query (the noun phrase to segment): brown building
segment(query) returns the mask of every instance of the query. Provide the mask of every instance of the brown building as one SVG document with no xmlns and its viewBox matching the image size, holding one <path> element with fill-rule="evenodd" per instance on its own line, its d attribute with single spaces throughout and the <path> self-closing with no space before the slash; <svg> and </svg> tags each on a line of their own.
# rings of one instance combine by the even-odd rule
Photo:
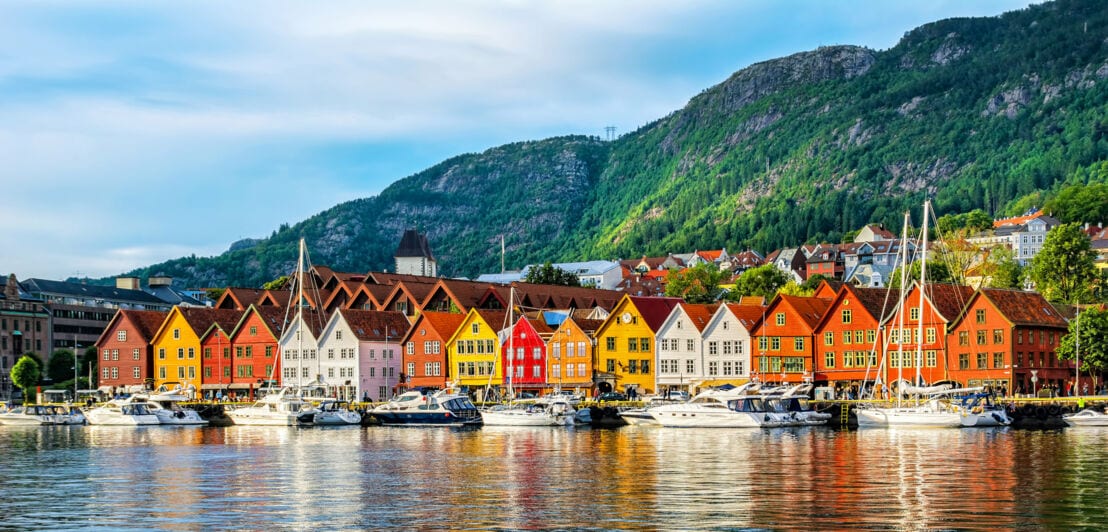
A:
<svg viewBox="0 0 1108 532">
<path fill-rule="evenodd" d="M 38 353 L 44 362 L 51 351 L 51 316 L 42 299 L 32 297 L 21 289 L 13 273 L 6 278 L 0 278 L 0 346 L 0 398 L 9 399 L 12 388 L 9 374 L 12 367 L 24 353 L 31 352 Z"/>
<path fill-rule="evenodd" d="M 148 387 L 153 381 L 153 336 L 167 316 L 167 312 L 131 310 L 118 310 L 95 344 L 98 355 L 99 386 L 121 389 L 128 387 Z"/>
</svg>

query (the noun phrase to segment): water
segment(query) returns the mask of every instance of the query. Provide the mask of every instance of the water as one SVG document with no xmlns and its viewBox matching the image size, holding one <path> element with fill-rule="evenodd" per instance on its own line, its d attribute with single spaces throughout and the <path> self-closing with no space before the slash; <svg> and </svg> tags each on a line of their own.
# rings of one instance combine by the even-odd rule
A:
<svg viewBox="0 0 1108 532">
<path fill-rule="evenodd" d="M 141 428 L 87 427 L 1 427 L 0 527 L 19 529 L 161 529 L 552 529 L 1052 529 L 1101 528 L 1108 520 L 1108 488 L 1103 481 L 1103 464 L 1108 463 L 1108 430 L 1086 428 L 1049 432 L 996 429 L 871 429 L 843 432 L 820 427 L 764 430 L 674 429 L 629 426 L 617 429 L 496 427 L 474 429 L 357 427 L 328 429 L 269 427 Z"/>
</svg>

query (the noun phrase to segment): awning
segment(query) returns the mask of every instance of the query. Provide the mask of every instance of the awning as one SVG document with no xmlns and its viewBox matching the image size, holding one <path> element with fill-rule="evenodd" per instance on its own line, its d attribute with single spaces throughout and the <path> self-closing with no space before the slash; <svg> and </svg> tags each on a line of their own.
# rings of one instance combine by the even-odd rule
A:
<svg viewBox="0 0 1108 532">
<path fill-rule="evenodd" d="M 216 390 L 227 389 L 229 385 L 227 384 L 202 384 L 200 390 Z"/>
<path fill-rule="evenodd" d="M 248 390 L 252 388 L 252 385 L 248 383 L 235 383 L 227 385 L 227 389 L 236 390 Z"/>
</svg>

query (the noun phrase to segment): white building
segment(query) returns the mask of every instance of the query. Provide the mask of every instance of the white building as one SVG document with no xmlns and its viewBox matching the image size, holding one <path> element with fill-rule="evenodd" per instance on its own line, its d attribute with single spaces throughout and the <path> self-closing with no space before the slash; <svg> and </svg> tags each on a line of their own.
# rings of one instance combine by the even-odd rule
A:
<svg viewBox="0 0 1108 532">
<path fill-rule="evenodd" d="M 407 332 L 409 323 L 405 316 L 400 312 L 342 309 L 333 313 L 321 334 L 319 350 L 320 382 L 325 386 L 329 395 L 352 401 L 360 400 L 383 401 L 389 398 L 393 388 L 399 384 L 401 371 L 400 340 Z"/>
<path fill-rule="evenodd" d="M 966 239 L 971 243 L 980 248 L 991 248 L 1002 244 L 1013 250 L 1015 258 L 1022 264 L 1027 264 L 1036 256 L 1041 249 L 1049 230 L 1061 224 L 1059 220 L 1038 211 L 1023 216 L 995 221 L 993 230 Z"/>
<path fill-rule="evenodd" d="M 703 380 L 702 350 L 702 332 L 707 325 L 717 305 L 690 304 L 682 302 L 674 307 L 655 335 L 656 357 L 655 390 L 660 392 L 673 389 L 688 391 L 694 384 Z"/>
<path fill-rule="evenodd" d="M 707 386 L 730 384 L 738 385 L 750 378 L 752 344 L 752 330 L 758 321 L 762 319 L 765 307 L 753 305 L 724 304 L 720 306 L 713 315 L 703 332 L 704 356 L 704 378 L 701 384 Z"/>
</svg>

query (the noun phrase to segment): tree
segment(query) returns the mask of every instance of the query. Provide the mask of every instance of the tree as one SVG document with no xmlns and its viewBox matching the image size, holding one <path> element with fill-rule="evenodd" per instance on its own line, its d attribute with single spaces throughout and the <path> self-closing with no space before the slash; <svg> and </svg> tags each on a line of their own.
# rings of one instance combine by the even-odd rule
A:
<svg viewBox="0 0 1108 532">
<path fill-rule="evenodd" d="M 46 374 L 51 380 L 57 383 L 73 379 L 75 375 L 74 355 L 72 351 L 66 350 L 55 350 L 51 356 L 47 364 L 47 369 Z"/>
<path fill-rule="evenodd" d="M 1092 250 L 1090 241 L 1076 222 L 1056 227 L 1048 232 L 1042 247 L 1037 255 L 1032 259 L 1029 274 L 1039 292 L 1049 300 L 1070 303 L 1078 303 L 1088 296 L 1091 288 L 1098 278 L 1095 265 L 1096 253 Z"/>
<path fill-rule="evenodd" d="M 793 296 L 806 297 L 810 297 L 814 292 L 815 288 L 806 288 L 807 282 L 798 284 L 795 280 L 791 279 L 777 291 L 779 293 Z"/>
<path fill-rule="evenodd" d="M 927 263 L 927 283 L 945 283 L 952 282 L 953 278 L 949 268 L 945 262 L 928 260 Z M 921 262 L 918 260 L 911 263 L 908 270 L 906 283 L 909 285 L 920 278 Z M 899 289 L 901 285 L 901 268 L 897 267 L 891 274 L 888 285 L 890 289 Z"/>
<path fill-rule="evenodd" d="M 1059 359 L 1073 360 L 1080 354 L 1080 371 L 1093 372 L 1099 372 L 1108 369 L 1108 310 L 1101 308 L 1091 308 L 1081 312 L 1079 320 L 1071 320 L 1069 324 L 1069 332 L 1061 338 L 1056 353 Z M 1079 334 L 1081 342 L 1076 342 Z"/>
<path fill-rule="evenodd" d="M 24 391 L 24 403 L 33 403 L 35 395 L 35 387 L 39 381 L 41 373 L 40 367 L 34 358 L 27 356 L 23 356 L 19 360 L 12 368 L 10 372 L 11 382 Z"/>
<path fill-rule="evenodd" d="M 279 290 L 285 288 L 289 283 L 290 279 L 288 275 L 283 275 L 283 276 L 263 284 L 262 289 L 267 290 Z"/>
<path fill-rule="evenodd" d="M 785 285 L 789 279 L 787 275 L 772 264 L 766 264 L 747 270 L 737 280 L 734 291 L 728 294 L 729 299 L 735 300 L 743 296 L 762 296 L 768 301 L 774 297 L 779 289 Z"/>
<path fill-rule="evenodd" d="M 983 266 L 983 272 L 989 279 L 988 286 L 992 288 L 1013 289 L 1022 289 L 1025 274 L 1024 269 L 1015 257 L 1014 251 L 1007 247 L 1000 246 L 990 250 Z"/>
<path fill-rule="evenodd" d="M 711 263 L 702 263 L 682 271 L 671 269 L 667 274 L 665 292 L 666 296 L 683 298 L 687 303 L 712 303 L 719 299 L 722 292 L 720 284 L 727 280 L 728 274 Z"/>
<path fill-rule="evenodd" d="M 542 266 L 530 268 L 524 281 L 531 284 L 557 285 L 568 286 L 580 286 L 580 282 L 577 275 L 554 266 L 549 261 Z"/>
<path fill-rule="evenodd" d="M 1087 185 L 1075 185 L 1064 188 L 1055 196 L 1044 204 L 1044 211 L 1049 212 L 1060 220 L 1067 223 L 1073 222 L 1077 223 L 1090 222 L 1099 223 L 1108 222 L 1108 184 L 1100 183 L 1094 183 Z"/>
</svg>

